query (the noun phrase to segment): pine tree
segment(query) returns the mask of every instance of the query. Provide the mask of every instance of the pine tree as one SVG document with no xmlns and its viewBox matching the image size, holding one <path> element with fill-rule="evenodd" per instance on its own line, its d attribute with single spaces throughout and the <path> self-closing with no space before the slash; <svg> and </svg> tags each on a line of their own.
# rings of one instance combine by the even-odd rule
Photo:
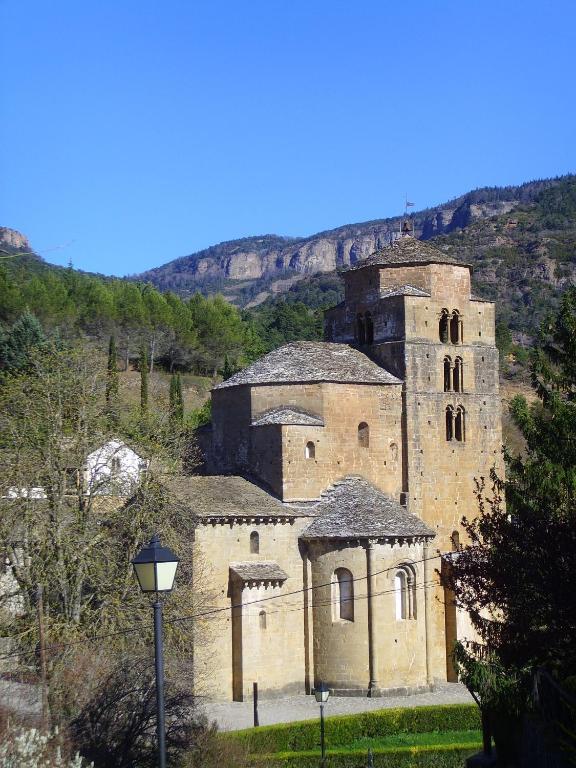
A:
<svg viewBox="0 0 576 768">
<path fill-rule="evenodd" d="M 118 424 L 118 396 L 119 386 L 116 341 L 114 335 L 111 335 L 109 341 L 105 395 L 107 410 L 109 417 L 109 422 L 112 427 Z"/>
<path fill-rule="evenodd" d="M 39 320 L 27 309 L 14 324 L 5 338 L 0 344 L 0 363 L 2 368 L 11 372 L 17 372 L 22 371 L 28 367 L 30 360 L 30 353 L 45 345 L 46 338 Z"/>
<path fill-rule="evenodd" d="M 141 380 L 140 403 L 141 414 L 144 415 L 148 410 L 148 379 L 149 375 L 148 370 L 148 360 L 146 348 L 143 344 L 140 353 L 140 370 Z"/>
</svg>

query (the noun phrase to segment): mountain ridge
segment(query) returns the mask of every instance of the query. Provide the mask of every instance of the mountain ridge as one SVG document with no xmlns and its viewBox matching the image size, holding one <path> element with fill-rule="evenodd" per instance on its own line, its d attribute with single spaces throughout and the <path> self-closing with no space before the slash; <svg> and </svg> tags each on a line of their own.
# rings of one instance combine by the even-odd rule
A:
<svg viewBox="0 0 576 768">
<path fill-rule="evenodd" d="M 260 235 L 223 242 L 127 278 L 149 282 L 161 290 L 170 290 L 182 296 L 189 296 L 197 290 L 208 292 L 221 289 L 232 280 L 237 286 L 242 282 L 263 281 L 271 285 L 277 279 L 303 276 L 332 271 L 340 267 L 355 263 L 392 240 L 398 232 L 403 216 L 393 217 L 349 224 L 316 233 L 307 237 L 289 237 L 278 235 Z M 409 214 L 416 236 L 425 240 L 464 228 L 475 220 L 511 212 L 516 206 L 532 202 L 542 191 L 568 177 L 563 176 L 550 179 L 534 180 L 517 186 L 477 188 L 444 203 Z M 233 302 L 243 304 L 242 298 L 235 295 L 232 283 L 232 291 L 225 291 Z"/>
</svg>

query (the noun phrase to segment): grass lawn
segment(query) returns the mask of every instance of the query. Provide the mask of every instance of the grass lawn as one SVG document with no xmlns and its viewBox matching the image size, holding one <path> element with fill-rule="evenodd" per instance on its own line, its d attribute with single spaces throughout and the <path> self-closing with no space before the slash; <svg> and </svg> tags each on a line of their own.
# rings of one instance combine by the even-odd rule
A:
<svg viewBox="0 0 576 768">
<path fill-rule="evenodd" d="M 433 746 L 451 744 L 461 744 L 482 743 L 481 731 L 477 730 L 413 733 L 401 733 L 394 735 L 373 738 L 365 737 L 355 740 L 346 745 L 346 749 L 355 750 L 360 749 L 392 747 Z"/>
</svg>

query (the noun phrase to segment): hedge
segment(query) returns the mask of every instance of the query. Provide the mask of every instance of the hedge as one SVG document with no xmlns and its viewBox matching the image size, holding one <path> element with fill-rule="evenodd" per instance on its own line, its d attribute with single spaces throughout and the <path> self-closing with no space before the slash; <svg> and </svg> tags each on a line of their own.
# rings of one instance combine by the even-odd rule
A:
<svg viewBox="0 0 576 768">
<path fill-rule="evenodd" d="M 326 718 L 326 743 L 328 748 L 345 747 L 357 739 L 383 737 L 400 733 L 446 732 L 464 730 L 479 730 L 481 726 L 479 710 L 475 704 L 454 704 L 407 708 L 385 709 L 351 715 L 334 716 Z M 311 720 L 254 728 L 228 733 L 224 737 L 235 739 L 246 745 L 252 754 L 287 752 L 297 752 L 317 749 L 320 741 L 319 726 L 319 718 Z"/>
<path fill-rule="evenodd" d="M 466 759 L 480 750 L 481 744 L 384 748 L 373 750 L 373 763 L 376 768 L 462 768 Z M 290 752 L 252 756 L 250 762 L 253 768 L 317 768 L 319 761 L 319 750 L 314 751 Z M 368 761 L 368 750 L 352 750 L 336 749 L 327 751 L 326 768 L 365 768 Z"/>
</svg>

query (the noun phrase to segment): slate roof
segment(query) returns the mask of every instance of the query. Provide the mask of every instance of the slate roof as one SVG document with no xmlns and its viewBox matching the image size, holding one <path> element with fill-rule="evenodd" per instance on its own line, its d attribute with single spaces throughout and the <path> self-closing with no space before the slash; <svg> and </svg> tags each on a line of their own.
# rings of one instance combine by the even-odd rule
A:
<svg viewBox="0 0 576 768">
<path fill-rule="evenodd" d="M 264 356 L 248 367 L 213 388 L 218 389 L 248 384 L 266 384 L 308 382 L 335 382 L 369 384 L 396 384 L 401 382 L 389 372 L 374 363 L 363 353 L 345 344 L 324 342 L 300 341 L 286 344 Z"/>
<path fill-rule="evenodd" d="M 276 562 L 270 561 L 249 561 L 247 562 L 234 562 L 229 564 L 230 571 L 240 579 L 245 582 L 271 581 L 280 582 L 284 581 L 289 577 L 286 573 Z"/>
<path fill-rule="evenodd" d="M 248 518 L 268 517 L 291 518 L 306 516 L 306 512 L 287 506 L 258 486 L 239 476 L 227 476 L 213 475 L 211 476 L 178 476 L 164 479 L 164 483 L 182 504 L 188 508 L 192 514 L 202 518 L 221 518 L 225 517 Z"/>
<path fill-rule="evenodd" d="M 396 287 L 383 290 L 380 294 L 380 298 L 386 298 L 396 296 L 408 296 L 427 297 L 431 297 L 431 293 L 410 285 L 403 285 Z"/>
<path fill-rule="evenodd" d="M 362 477 L 349 476 L 331 486 L 316 505 L 308 510 L 310 514 L 314 514 L 315 518 L 301 534 L 302 538 L 309 539 L 327 538 L 335 539 L 382 538 L 432 538 L 436 534 L 420 518 L 410 513 L 396 501 L 384 494 Z"/>
<path fill-rule="evenodd" d="M 369 266 L 387 266 L 436 263 L 457 264 L 464 266 L 472 266 L 457 260 L 426 242 L 410 237 L 402 237 L 358 262 L 344 269 L 344 272 L 357 270 Z"/>
<path fill-rule="evenodd" d="M 495 301 L 493 300 L 488 299 L 480 297 L 474 294 L 471 294 L 470 299 L 470 301 L 480 302 L 487 303 L 495 303 Z"/>
<path fill-rule="evenodd" d="M 296 408 L 287 406 L 281 406 L 269 410 L 252 422 L 252 426 L 263 426 L 272 424 L 289 425 L 324 426 L 324 421 L 318 416 Z"/>
</svg>

